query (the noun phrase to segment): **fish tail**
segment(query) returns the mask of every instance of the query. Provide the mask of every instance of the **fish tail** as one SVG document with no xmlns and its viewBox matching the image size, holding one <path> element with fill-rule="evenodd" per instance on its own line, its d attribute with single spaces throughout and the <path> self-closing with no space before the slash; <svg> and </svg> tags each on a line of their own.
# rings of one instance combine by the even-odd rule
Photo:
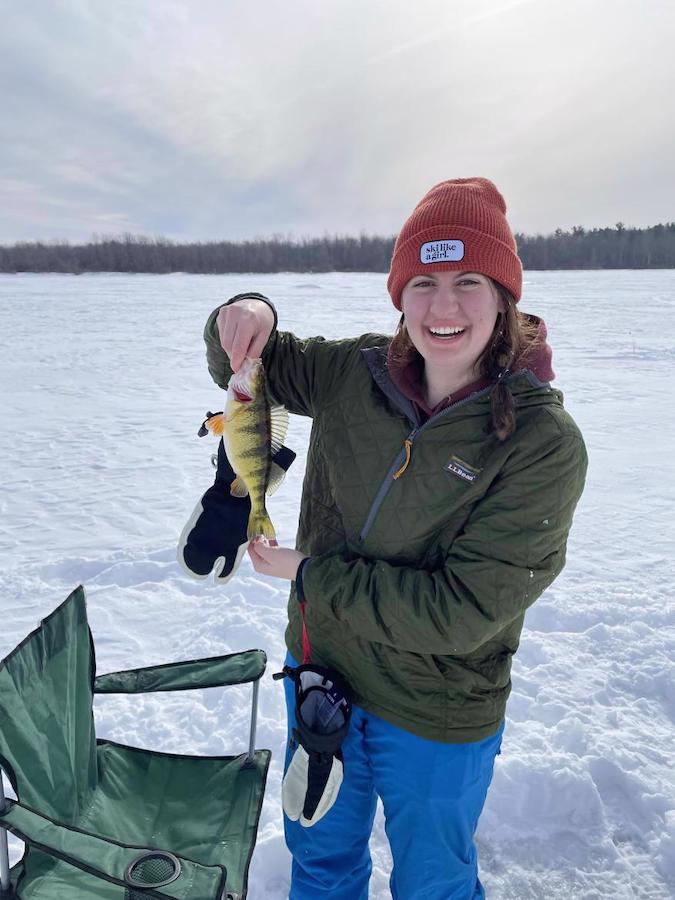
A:
<svg viewBox="0 0 675 900">
<path fill-rule="evenodd" d="M 264 508 L 261 510 L 251 511 L 248 523 L 248 531 L 247 536 L 248 540 L 252 540 L 257 537 L 261 536 L 270 541 L 276 541 L 276 535 L 274 527 L 267 512 Z"/>
</svg>

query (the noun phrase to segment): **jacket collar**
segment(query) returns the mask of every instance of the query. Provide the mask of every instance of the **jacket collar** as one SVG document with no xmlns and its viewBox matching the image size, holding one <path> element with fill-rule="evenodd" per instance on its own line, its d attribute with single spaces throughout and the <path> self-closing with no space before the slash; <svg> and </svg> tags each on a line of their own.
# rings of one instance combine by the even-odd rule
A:
<svg viewBox="0 0 675 900">
<path fill-rule="evenodd" d="M 402 366 L 389 356 L 391 340 L 385 345 L 361 350 L 373 378 L 383 392 L 401 412 L 416 425 L 422 424 L 427 418 L 476 396 L 480 394 L 488 395 L 497 382 L 481 379 L 467 386 L 432 410 L 425 404 L 421 387 L 422 368 L 419 355 Z M 547 341 L 547 330 L 544 320 L 532 314 L 526 314 L 529 320 L 538 326 L 537 339 L 529 353 L 524 353 L 513 365 L 505 381 L 513 390 L 515 381 L 525 374 L 528 387 L 547 387 L 555 377 L 552 367 L 552 350 Z"/>
</svg>

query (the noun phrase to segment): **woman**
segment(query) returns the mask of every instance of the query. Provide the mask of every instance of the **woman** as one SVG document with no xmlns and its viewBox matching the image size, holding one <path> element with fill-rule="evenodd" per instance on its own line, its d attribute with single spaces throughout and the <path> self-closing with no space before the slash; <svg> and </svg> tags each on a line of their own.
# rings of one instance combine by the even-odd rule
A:
<svg viewBox="0 0 675 900">
<path fill-rule="evenodd" d="M 210 315 L 205 332 L 209 369 L 223 388 L 246 356 L 263 356 L 271 396 L 292 412 L 313 417 L 296 550 L 255 544 L 248 548 L 255 570 L 292 581 L 286 638 L 291 664 L 302 659 L 302 622 L 297 598 L 304 598 L 313 659 L 342 673 L 353 690 L 355 706 L 344 747 L 344 781 L 334 806 L 313 828 L 285 819 L 286 839 L 294 859 L 290 900 L 366 900 L 371 866 L 368 844 L 378 794 L 382 800 L 394 864 L 390 884 L 394 900 L 474 900 L 485 896 L 478 874 L 473 837 L 500 748 L 512 656 L 517 648 L 526 610 L 562 571 L 572 516 L 584 484 L 587 461 L 582 435 L 564 407 L 562 393 L 552 388 L 551 353 L 542 319 L 518 312 L 523 272 L 500 192 L 485 178 L 443 181 L 428 192 L 405 223 L 395 245 L 388 282 L 390 297 L 402 314 L 395 338 L 373 333 L 342 341 L 302 340 L 276 329 L 275 308 L 261 295 L 238 297 Z M 289 722 L 293 724 L 293 699 L 288 685 Z"/>
</svg>

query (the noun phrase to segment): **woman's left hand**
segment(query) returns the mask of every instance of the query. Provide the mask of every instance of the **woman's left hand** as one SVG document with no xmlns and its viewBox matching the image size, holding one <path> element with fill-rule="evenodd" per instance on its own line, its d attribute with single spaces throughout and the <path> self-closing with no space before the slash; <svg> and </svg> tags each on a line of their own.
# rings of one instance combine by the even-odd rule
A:
<svg viewBox="0 0 675 900">
<path fill-rule="evenodd" d="M 258 539 L 249 543 L 248 550 L 255 571 L 259 573 L 289 580 L 295 580 L 300 562 L 307 556 L 293 549 L 276 546 L 270 546 L 265 541 Z"/>
</svg>

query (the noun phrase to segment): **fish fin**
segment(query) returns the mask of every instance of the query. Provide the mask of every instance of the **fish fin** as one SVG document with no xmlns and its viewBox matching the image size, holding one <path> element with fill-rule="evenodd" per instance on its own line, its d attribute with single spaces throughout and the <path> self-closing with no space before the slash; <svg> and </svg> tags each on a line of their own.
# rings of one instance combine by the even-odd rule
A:
<svg viewBox="0 0 675 900">
<path fill-rule="evenodd" d="M 218 436 L 223 436 L 225 429 L 226 418 L 223 412 L 209 417 L 204 423 L 210 432 Z"/>
<path fill-rule="evenodd" d="M 244 481 L 240 476 L 236 476 L 231 485 L 230 490 L 231 495 L 235 497 L 246 497 L 249 492 L 247 487 Z"/>
<path fill-rule="evenodd" d="M 282 406 L 277 406 L 270 409 L 271 450 L 272 454 L 276 453 L 284 443 L 289 425 L 289 412 Z"/>
<path fill-rule="evenodd" d="M 267 540 L 276 542 L 276 533 L 268 513 L 264 510 L 258 513 L 251 512 L 249 517 L 247 537 L 249 541 L 261 536 L 266 538 Z"/>
<path fill-rule="evenodd" d="M 284 480 L 287 471 L 285 470 L 275 462 L 271 462 L 269 474 L 266 489 L 266 493 L 269 497 L 275 492 Z"/>
</svg>

